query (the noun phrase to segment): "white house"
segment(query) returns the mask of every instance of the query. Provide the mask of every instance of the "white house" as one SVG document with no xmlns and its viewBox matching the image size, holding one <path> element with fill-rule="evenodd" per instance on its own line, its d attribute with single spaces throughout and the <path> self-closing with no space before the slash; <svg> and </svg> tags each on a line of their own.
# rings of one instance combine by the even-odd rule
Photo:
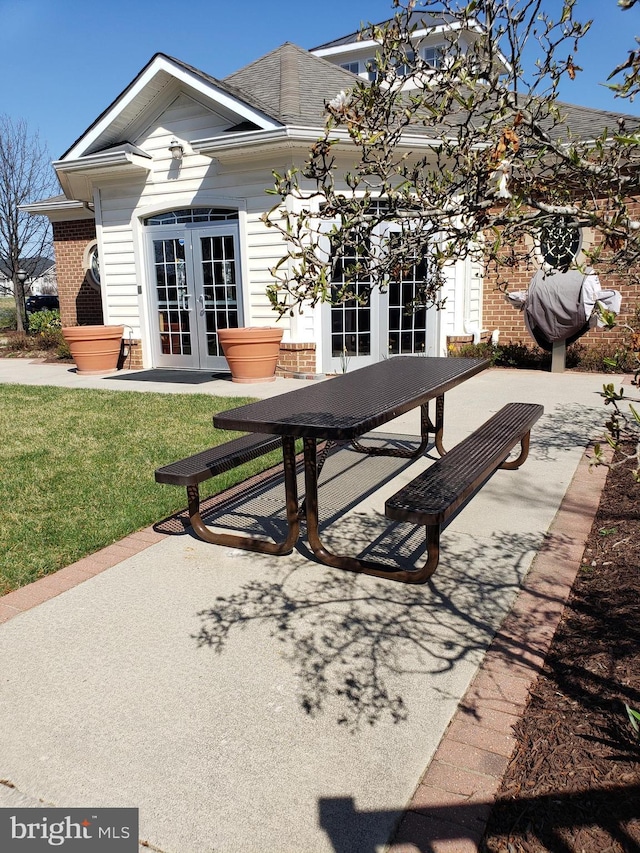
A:
<svg viewBox="0 0 640 853">
<path fill-rule="evenodd" d="M 270 270 L 286 251 L 279 235 L 260 220 L 274 202 L 265 190 L 273 185 L 272 170 L 282 173 L 305 160 L 311 143 L 322 134 L 325 103 L 353 84 L 354 76 L 376 73 L 371 63 L 375 44 L 359 41 L 355 33 L 308 51 L 288 42 L 221 81 L 175 58 L 156 53 L 133 81 L 54 164 L 64 195 L 28 206 L 30 213 L 48 215 L 53 225 L 62 318 L 65 324 L 96 322 L 124 324 L 132 366 L 150 368 L 168 367 L 223 371 L 227 369 L 216 335 L 217 328 L 240 325 L 274 325 L 277 319 L 264 292 L 272 280 Z M 310 375 L 337 371 L 345 351 L 353 368 L 402 352 L 444 355 L 449 337 L 476 334 L 499 325 L 486 305 L 480 268 L 462 261 L 450 269 L 445 288 L 446 308 L 407 314 L 403 309 L 417 283 L 410 278 L 393 283 L 385 294 L 375 292 L 367 305 L 318 306 L 278 321 L 284 329 L 280 368 L 285 372 Z M 445 21 L 435 19 L 421 47 L 424 58 L 436 67 L 443 59 Z M 576 125 L 610 124 L 612 114 L 572 107 Z M 474 38 L 470 32 L 460 34 L 461 40 Z"/>
</svg>

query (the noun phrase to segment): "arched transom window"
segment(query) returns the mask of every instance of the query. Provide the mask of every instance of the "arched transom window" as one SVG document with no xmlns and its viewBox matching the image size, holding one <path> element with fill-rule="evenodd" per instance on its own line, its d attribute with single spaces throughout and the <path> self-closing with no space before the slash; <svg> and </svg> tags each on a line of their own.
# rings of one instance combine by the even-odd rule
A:
<svg viewBox="0 0 640 853">
<path fill-rule="evenodd" d="M 179 209 L 165 212 L 154 215 L 144 220 L 144 224 L 149 226 L 154 225 L 170 225 L 220 222 L 238 219 L 238 211 L 234 209 L 205 207 L 207 208 L 193 208 Z"/>
</svg>

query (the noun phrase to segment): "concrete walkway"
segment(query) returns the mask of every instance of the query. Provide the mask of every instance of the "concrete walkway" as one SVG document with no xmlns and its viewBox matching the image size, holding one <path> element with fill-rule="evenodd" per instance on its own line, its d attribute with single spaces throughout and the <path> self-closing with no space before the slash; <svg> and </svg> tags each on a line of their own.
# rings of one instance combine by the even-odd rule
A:
<svg viewBox="0 0 640 853">
<path fill-rule="evenodd" d="M 533 432 L 530 458 L 519 472 L 500 471 L 444 533 L 440 568 L 428 584 L 415 588 L 332 570 L 309 561 L 304 544 L 290 556 L 278 558 L 211 546 L 168 526 L 148 530 L 0 600 L 0 718 L 0 806 L 139 807 L 141 849 L 177 853 L 394 853 L 475 851 L 491 801 L 513 746 L 510 728 L 525 704 L 528 687 L 542 662 L 576 572 L 604 478 L 603 468 L 591 473 L 583 456 L 588 441 L 601 432 L 606 413 L 598 393 L 608 376 L 489 369 L 446 395 L 445 443 L 454 444 L 508 401 L 542 402 L 546 413 Z M 330 544 L 373 553 L 389 544 L 409 557 L 420 547 L 420 533 L 402 524 L 390 531 L 382 512 L 385 497 L 414 475 L 423 461 L 409 467 L 341 452 L 326 469 L 322 506 L 337 522 L 326 532 Z M 305 381 L 285 380 L 254 386 L 235 386 L 224 380 L 171 382 L 128 373 L 109 378 L 82 378 L 65 366 L 0 359 L 0 382 L 188 393 L 265 395 L 284 392 Z M 415 411 L 385 426 L 380 440 L 419 432 Z M 255 512 L 279 524 L 278 489 L 257 494 Z M 383 486 L 368 492 L 367 483 L 380 481 Z"/>
</svg>

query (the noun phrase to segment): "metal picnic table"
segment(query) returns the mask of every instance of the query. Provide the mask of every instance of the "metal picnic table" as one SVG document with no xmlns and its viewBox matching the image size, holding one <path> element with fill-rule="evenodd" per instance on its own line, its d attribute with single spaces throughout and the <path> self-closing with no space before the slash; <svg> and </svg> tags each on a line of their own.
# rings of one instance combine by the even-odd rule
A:
<svg viewBox="0 0 640 853">
<path fill-rule="evenodd" d="M 349 442 L 355 450 L 365 453 L 417 457 L 425 451 L 432 433 L 438 454 L 444 455 L 443 438 L 445 393 L 490 366 L 487 359 L 398 356 L 312 385 L 217 414 L 213 419 L 215 428 L 281 435 L 282 440 L 288 533 L 284 542 L 274 543 L 250 537 L 226 537 L 227 543 L 240 548 L 274 554 L 290 553 L 299 538 L 301 514 L 306 517 L 307 539 L 317 559 L 329 566 L 392 578 L 394 571 L 352 556 L 333 553 L 323 545 L 319 533 L 318 478 L 324 456 L 318 453 L 318 442 L 338 443 Z M 416 447 L 405 451 L 397 448 L 366 448 L 357 441 L 365 433 L 417 407 L 421 409 L 421 435 Z M 305 495 L 302 513 L 298 503 L 295 440 L 303 438 L 305 487 Z M 430 418 L 429 403 L 435 399 L 435 418 Z"/>
</svg>

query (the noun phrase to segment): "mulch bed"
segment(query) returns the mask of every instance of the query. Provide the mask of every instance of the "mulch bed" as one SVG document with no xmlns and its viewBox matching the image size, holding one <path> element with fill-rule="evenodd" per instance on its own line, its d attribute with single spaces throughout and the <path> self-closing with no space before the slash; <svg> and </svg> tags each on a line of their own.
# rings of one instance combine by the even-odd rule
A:
<svg viewBox="0 0 640 853">
<path fill-rule="evenodd" d="M 481 849 L 487 853 L 640 853 L 640 738 L 632 730 L 624 703 L 640 711 L 640 484 L 635 483 L 627 466 L 610 470 L 579 573 L 543 671 L 533 689 L 524 717 L 514 728 L 517 744 L 491 814 Z"/>
</svg>

